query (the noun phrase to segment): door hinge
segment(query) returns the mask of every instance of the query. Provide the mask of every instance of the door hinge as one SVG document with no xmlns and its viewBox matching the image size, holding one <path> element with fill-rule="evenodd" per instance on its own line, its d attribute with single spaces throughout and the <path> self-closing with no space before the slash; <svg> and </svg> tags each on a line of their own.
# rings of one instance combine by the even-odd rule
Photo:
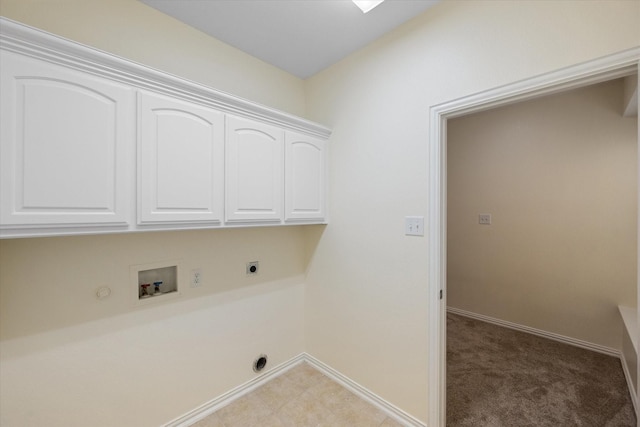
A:
<svg viewBox="0 0 640 427">
<path fill-rule="evenodd" d="M 439 299 L 442 300 L 443 298 L 443 292 L 442 288 L 439 292 Z"/>
</svg>

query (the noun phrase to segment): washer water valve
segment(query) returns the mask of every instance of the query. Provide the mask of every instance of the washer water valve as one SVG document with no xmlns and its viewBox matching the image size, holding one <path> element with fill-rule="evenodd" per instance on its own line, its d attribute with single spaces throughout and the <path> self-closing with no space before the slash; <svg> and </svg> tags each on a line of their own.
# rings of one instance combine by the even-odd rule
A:
<svg viewBox="0 0 640 427">
<path fill-rule="evenodd" d="M 142 290 L 140 297 L 142 298 L 146 298 L 151 296 L 147 288 L 151 285 L 147 283 L 148 284 L 144 284 L 140 285 Z"/>
<path fill-rule="evenodd" d="M 164 283 L 161 281 L 157 281 L 153 283 L 154 287 L 154 294 L 162 294 L 161 290 L 160 292 L 160 286 Z"/>
</svg>

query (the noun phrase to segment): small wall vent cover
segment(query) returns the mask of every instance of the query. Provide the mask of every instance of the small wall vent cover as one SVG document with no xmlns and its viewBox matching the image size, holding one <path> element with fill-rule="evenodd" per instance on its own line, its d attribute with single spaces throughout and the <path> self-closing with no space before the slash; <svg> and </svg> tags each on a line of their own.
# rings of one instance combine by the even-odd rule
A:
<svg viewBox="0 0 640 427">
<path fill-rule="evenodd" d="M 253 368 L 254 372 L 259 372 L 263 370 L 266 366 L 267 362 L 267 355 L 263 354 L 261 354 L 254 362 L 253 364 Z"/>
</svg>

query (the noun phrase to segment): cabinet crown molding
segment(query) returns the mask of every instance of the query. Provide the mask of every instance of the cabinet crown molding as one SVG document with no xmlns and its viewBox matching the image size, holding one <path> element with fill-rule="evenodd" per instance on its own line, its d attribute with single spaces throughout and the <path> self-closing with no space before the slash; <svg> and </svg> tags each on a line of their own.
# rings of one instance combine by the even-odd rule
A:
<svg viewBox="0 0 640 427">
<path fill-rule="evenodd" d="M 151 90 L 205 105 L 224 112 L 257 120 L 313 136 L 327 139 L 331 133 L 330 129 L 322 125 L 206 86 L 117 56 L 14 21 L 0 16 L 0 49 L 17 53 L 103 77 L 139 88 Z"/>
</svg>

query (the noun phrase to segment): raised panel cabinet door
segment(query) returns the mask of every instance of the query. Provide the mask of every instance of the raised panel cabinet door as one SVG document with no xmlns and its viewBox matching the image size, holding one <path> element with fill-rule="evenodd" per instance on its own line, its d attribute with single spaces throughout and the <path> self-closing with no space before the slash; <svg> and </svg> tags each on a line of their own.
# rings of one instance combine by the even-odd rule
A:
<svg viewBox="0 0 640 427">
<path fill-rule="evenodd" d="M 285 221 L 293 221 L 321 222 L 325 216 L 326 141 L 301 134 L 288 131 L 285 135 Z"/>
<path fill-rule="evenodd" d="M 283 203 L 283 184 L 284 130 L 252 120 L 227 115 L 225 148 L 226 158 L 226 201 L 225 206 L 227 222 L 252 222 L 269 221 L 278 222 L 282 221 Z"/>
<path fill-rule="evenodd" d="M 3 229 L 119 225 L 126 225 L 128 221 L 128 187 L 131 172 L 127 164 L 129 147 L 133 148 L 135 139 L 134 120 L 135 94 L 127 87 L 96 76 L 2 50 L 0 54 L 0 91 L 2 95 L 0 103 L 0 152 L 1 178 L 0 225 Z"/>
<path fill-rule="evenodd" d="M 221 223 L 223 214 L 224 170 L 224 113 L 189 102 L 147 92 L 139 92 L 139 156 L 138 160 L 139 196 L 139 211 L 138 220 L 139 224 L 162 223 L 208 222 L 216 224 Z"/>
</svg>

